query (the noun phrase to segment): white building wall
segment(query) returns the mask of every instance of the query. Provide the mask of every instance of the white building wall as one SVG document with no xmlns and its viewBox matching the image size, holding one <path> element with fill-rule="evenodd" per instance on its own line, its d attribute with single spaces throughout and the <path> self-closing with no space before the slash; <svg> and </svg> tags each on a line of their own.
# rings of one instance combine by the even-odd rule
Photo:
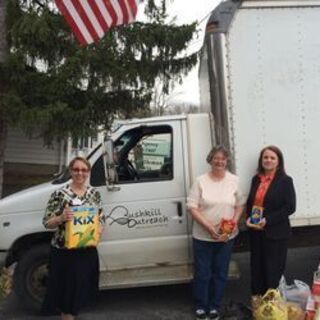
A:
<svg viewBox="0 0 320 320">
<path fill-rule="evenodd" d="M 9 128 L 8 133 L 6 144 L 5 157 L 5 162 L 17 163 L 30 164 L 36 164 L 55 165 L 60 166 L 65 164 L 66 157 L 64 149 L 64 142 L 60 143 L 54 142 L 50 148 L 44 146 L 43 140 L 41 138 L 37 139 L 30 139 L 18 129 Z"/>
</svg>

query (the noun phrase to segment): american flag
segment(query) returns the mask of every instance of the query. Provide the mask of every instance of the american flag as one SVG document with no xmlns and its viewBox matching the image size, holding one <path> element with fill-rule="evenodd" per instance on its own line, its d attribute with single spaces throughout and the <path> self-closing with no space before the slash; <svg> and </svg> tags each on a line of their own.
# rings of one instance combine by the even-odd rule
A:
<svg viewBox="0 0 320 320">
<path fill-rule="evenodd" d="M 137 7 L 139 0 L 55 0 L 57 7 L 64 17 L 78 40 L 80 44 L 84 46 L 97 41 L 103 37 L 107 30 L 114 26 L 124 24 L 128 24 L 134 21 L 137 13 Z"/>
</svg>

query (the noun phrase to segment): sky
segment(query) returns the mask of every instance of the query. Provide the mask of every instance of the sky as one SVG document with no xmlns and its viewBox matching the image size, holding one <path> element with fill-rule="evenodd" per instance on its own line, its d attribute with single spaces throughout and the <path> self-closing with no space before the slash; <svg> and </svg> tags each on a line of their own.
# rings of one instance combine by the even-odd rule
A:
<svg viewBox="0 0 320 320">
<path fill-rule="evenodd" d="M 202 22 L 199 25 L 199 30 L 198 37 L 191 42 L 189 47 L 190 53 L 201 48 L 203 41 L 204 31 L 207 20 L 210 16 L 210 13 L 222 0 L 198 0 L 194 1 L 182 0 L 168 0 L 168 12 L 171 17 L 176 17 L 176 23 L 181 24 L 190 23 L 196 21 Z M 170 101 L 180 103 L 178 104 L 190 103 L 194 105 L 199 105 L 198 73 L 198 66 L 189 72 L 189 73 L 184 79 L 182 85 L 177 85 L 177 86 L 172 93 L 169 98 Z"/>
</svg>

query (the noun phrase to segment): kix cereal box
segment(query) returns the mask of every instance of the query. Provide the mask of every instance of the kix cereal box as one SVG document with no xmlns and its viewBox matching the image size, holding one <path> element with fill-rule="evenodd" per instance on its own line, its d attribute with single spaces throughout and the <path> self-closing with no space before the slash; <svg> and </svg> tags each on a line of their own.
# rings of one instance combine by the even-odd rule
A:
<svg viewBox="0 0 320 320">
<path fill-rule="evenodd" d="M 76 248 L 81 248 L 89 246 L 97 246 L 99 239 L 100 234 L 99 231 L 100 226 L 99 221 L 98 211 L 95 207 L 81 206 L 70 207 L 70 210 L 73 211 L 73 219 L 66 223 L 65 238 L 65 247 L 69 249 Z"/>
</svg>

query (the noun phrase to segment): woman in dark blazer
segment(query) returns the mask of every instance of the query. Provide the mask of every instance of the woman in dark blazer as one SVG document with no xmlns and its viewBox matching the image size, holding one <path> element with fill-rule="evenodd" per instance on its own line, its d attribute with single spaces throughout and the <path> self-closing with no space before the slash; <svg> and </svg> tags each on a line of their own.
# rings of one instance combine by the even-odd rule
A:
<svg viewBox="0 0 320 320">
<path fill-rule="evenodd" d="M 251 251 L 251 289 L 253 295 L 263 295 L 270 288 L 277 288 L 281 277 L 285 269 L 288 241 L 291 231 L 289 216 L 295 212 L 296 202 L 295 191 L 292 178 L 285 174 L 284 162 L 282 152 L 276 146 L 268 146 L 261 151 L 258 164 L 257 174 L 253 177 L 249 194 L 247 201 L 247 225 L 249 228 Z M 251 215 L 254 211 L 257 215 L 255 216 Z"/>
</svg>

